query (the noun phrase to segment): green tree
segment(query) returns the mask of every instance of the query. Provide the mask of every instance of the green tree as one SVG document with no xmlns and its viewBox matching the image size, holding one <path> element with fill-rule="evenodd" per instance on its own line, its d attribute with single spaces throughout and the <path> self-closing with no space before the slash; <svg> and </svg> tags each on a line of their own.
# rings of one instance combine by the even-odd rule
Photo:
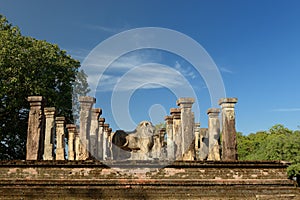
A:
<svg viewBox="0 0 300 200">
<path fill-rule="evenodd" d="M 73 113 L 74 123 L 77 124 L 79 123 L 79 117 L 80 105 L 78 100 L 79 98 L 79 96 L 86 96 L 90 91 L 90 89 L 87 80 L 87 76 L 82 69 L 77 73 L 76 78 L 75 82 L 74 80 L 73 88 L 72 99 L 72 103 Z"/>
<path fill-rule="evenodd" d="M 247 136 L 239 135 L 237 136 L 239 159 L 242 160 L 282 160 L 291 162 L 292 165 L 288 168 L 288 173 L 290 177 L 295 176 L 300 176 L 300 131 L 293 131 L 288 129 L 282 125 L 278 124 L 272 127 L 267 131 L 258 132 L 254 134 L 250 134 Z"/>
<path fill-rule="evenodd" d="M 34 38 L 22 36 L 18 28 L 10 24 L 4 16 L 0 15 L 0 84 L 0 102 L 0 159 L 25 159 L 25 148 L 27 132 L 27 126 L 29 106 L 26 98 L 30 95 L 40 95 L 45 97 L 46 101 L 46 106 L 54 106 L 57 110 L 57 115 L 65 116 L 69 123 L 73 121 L 72 114 L 72 95 L 73 83 L 80 64 L 79 62 L 73 59 L 57 46 L 44 41 L 34 39 Z"/>
</svg>

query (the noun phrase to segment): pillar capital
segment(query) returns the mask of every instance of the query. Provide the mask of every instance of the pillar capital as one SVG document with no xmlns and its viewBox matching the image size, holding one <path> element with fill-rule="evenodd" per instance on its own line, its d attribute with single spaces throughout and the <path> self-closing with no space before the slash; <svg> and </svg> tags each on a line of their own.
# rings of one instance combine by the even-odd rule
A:
<svg viewBox="0 0 300 200">
<path fill-rule="evenodd" d="M 237 98 L 221 98 L 219 101 L 219 105 L 223 108 L 234 108 L 235 104 L 239 101 L 238 100 Z"/>
<path fill-rule="evenodd" d="M 41 106 L 44 102 L 43 96 L 28 96 L 27 100 L 30 104 L 31 107 L 36 106 Z"/>
<path fill-rule="evenodd" d="M 207 111 L 208 116 L 211 117 L 218 117 L 221 110 L 218 108 L 209 108 Z"/>
<path fill-rule="evenodd" d="M 171 108 L 170 111 L 171 117 L 173 117 L 173 119 L 181 119 L 181 109 L 179 108 Z"/>
<path fill-rule="evenodd" d="M 171 116 L 165 116 L 165 120 L 167 124 L 173 124 L 173 117 Z"/>
<path fill-rule="evenodd" d="M 56 110 L 55 111 L 55 107 L 45 107 L 44 109 L 44 113 L 47 119 L 48 118 L 52 118 L 55 114 Z"/>
<path fill-rule="evenodd" d="M 86 96 L 80 96 L 78 100 L 79 100 L 81 108 L 81 110 L 85 110 L 86 111 L 92 108 L 93 104 L 97 101 L 96 100 L 94 97 Z"/>
<path fill-rule="evenodd" d="M 66 127 L 68 130 L 69 131 L 71 131 L 75 133 L 76 131 L 76 125 L 74 124 L 67 124 Z"/>
<path fill-rule="evenodd" d="M 96 101 L 97 100 L 93 97 L 87 96 L 79 96 L 79 99 L 78 99 L 80 103 L 95 103 Z"/>
<path fill-rule="evenodd" d="M 107 131 L 108 131 L 109 128 L 109 124 L 104 124 L 104 130 Z"/>
<path fill-rule="evenodd" d="M 176 102 L 179 107 L 180 105 L 180 108 L 191 108 L 193 103 L 195 102 L 195 99 L 193 98 L 187 97 L 183 97 L 185 98 L 179 98 Z"/>
<path fill-rule="evenodd" d="M 105 118 L 99 118 L 99 125 L 100 127 L 104 127 Z"/>
<path fill-rule="evenodd" d="M 93 108 L 92 111 L 92 119 L 98 120 L 100 116 L 102 113 L 102 109 L 100 108 Z"/>
<path fill-rule="evenodd" d="M 64 124 L 65 120 L 65 117 L 56 117 L 55 120 L 57 124 Z"/>
</svg>

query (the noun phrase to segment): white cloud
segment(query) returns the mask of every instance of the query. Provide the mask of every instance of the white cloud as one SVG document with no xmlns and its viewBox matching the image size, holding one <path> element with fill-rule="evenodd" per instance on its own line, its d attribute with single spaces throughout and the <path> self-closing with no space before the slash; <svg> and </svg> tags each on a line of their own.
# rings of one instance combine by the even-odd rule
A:
<svg viewBox="0 0 300 200">
<path fill-rule="evenodd" d="M 124 31 L 130 28 L 129 26 L 117 27 L 105 26 L 97 25 L 93 25 L 89 24 L 84 26 L 88 27 L 87 28 L 95 30 L 99 30 L 100 31 L 109 33 L 114 34 Z"/>
<path fill-rule="evenodd" d="M 186 77 L 189 77 L 193 79 L 196 78 L 196 74 L 189 68 L 191 67 L 183 66 L 177 61 L 176 60 L 174 67 L 177 71 L 178 71 L 183 75 Z"/>
<path fill-rule="evenodd" d="M 227 68 L 223 67 L 219 67 L 220 71 L 226 73 L 232 74 L 235 73 L 231 70 Z"/>
<path fill-rule="evenodd" d="M 126 73 L 121 76 L 116 76 L 112 75 L 103 77 L 100 82 L 100 86 L 98 89 L 101 91 L 127 91 L 139 89 L 148 89 L 163 88 L 167 88 L 172 90 L 176 89 L 184 89 L 190 86 L 188 82 L 182 75 L 172 68 L 155 63 L 149 63 L 147 64 L 138 66 L 130 70 Z"/>
</svg>

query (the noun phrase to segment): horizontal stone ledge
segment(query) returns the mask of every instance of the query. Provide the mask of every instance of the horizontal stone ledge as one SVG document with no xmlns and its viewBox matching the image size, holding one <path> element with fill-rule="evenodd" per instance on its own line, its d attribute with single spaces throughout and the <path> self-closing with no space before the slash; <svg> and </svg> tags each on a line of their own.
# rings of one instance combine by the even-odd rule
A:
<svg viewBox="0 0 300 200">
<path fill-rule="evenodd" d="M 29 179 L 23 178 L 25 179 L 1 179 L 0 187 L 12 185 L 25 185 L 36 186 L 34 185 L 43 186 L 82 186 L 80 185 L 89 186 L 125 186 L 132 185 L 155 186 L 203 186 L 226 185 L 253 185 L 258 186 L 262 185 L 267 186 L 294 186 L 294 181 L 287 179 L 203 179 L 199 180 L 191 179 L 63 179 L 47 179 L 39 180 Z"/>
<path fill-rule="evenodd" d="M 289 162 L 281 161 L 171 161 L 165 160 L 161 161 L 155 160 L 139 160 L 109 161 L 87 160 L 80 161 L 60 160 L 62 161 L 54 160 L 49 160 L 37 161 L 29 160 L 25 161 L 21 160 L 17 160 L 15 161 L 0 161 L 0 168 L 7 167 L 19 167 L 23 168 L 30 167 L 61 167 L 68 168 L 83 167 L 92 168 L 97 167 L 104 168 L 125 167 L 123 168 L 133 167 L 133 166 L 137 168 L 141 167 L 170 168 L 178 168 L 176 167 L 185 168 L 242 168 L 262 168 L 266 167 L 271 168 L 285 168 L 291 164 Z"/>
</svg>

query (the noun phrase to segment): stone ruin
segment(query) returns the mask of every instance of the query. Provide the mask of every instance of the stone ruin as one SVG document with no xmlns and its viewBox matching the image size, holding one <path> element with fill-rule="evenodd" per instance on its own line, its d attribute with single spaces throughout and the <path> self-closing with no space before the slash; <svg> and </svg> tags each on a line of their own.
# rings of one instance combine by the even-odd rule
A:
<svg viewBox="0 0 300 200">
<path fill-rule="evenodd" d="M 194 122 L 194 114 L 191 109 L 194 102 L 193 98 L 181 98 L 176 102 L 179 107 L 170 109 L 170 115 L 165 117 L 166 127 L 156 131 L 151 122 L 145 121 L 140 122 L 134 131 L 128 132 L 118 130 L 114 132 L 101 116 L 102 112 L 101 108 L 92 108 L 96 98 L 88 97 L 80 97 L 80 128 L 73 124 L 66 124 L 64 117 L 55 115 L 55 108 L 44 108 L 42 96 L 33 96 L 28 98 L 30 105 L 26 160 L 12 161 L 0 161 L 0 199 L 85 199 L 201 199 L 248 199 L 252 200 L 263 199 L 300 199 L 300 188 L 295 186 L 295 181 L 288 179 L 286 169 L 290 163 L 278 161 L 238 161 L 236 147 L 235 113 L 234 108 L 237 98 L 228 98 L 220 99 L 219 103 L 221 108 L 211 108 L 207 110 L 208 118 L 208 128 L 201 128 L 199 122 Z M 218 141 L 222 131 L 222 141 Z M 219 119 L 220 112 L 222 117 L 221 123 Z"/>
<path fill-rule="evenodd" d="M 74 124 L 66 124 L 64 117 L 55 115 L 55 107 L 49 107 L 44 108 L 43 97 L 39 96 L 29 96 L 28 100 L 30 104 L 30 109 L 28 123 L 28 133 L 26 149 L 26 160 L 86 160 L 90 159 L 105 160 L 167 160 L 171 161 L 178 160 L 190 161 L 195 160 L 237 160 L 237 152 L 235 122 L 235 113 L 234 108 L 238 98 L 222 98 L 219 102 L 221 108 L 211 108 L 207 110 L 208 118 L 208 128 L 200 128 L 200 123 L 194 122 L 194 113 L 192 112 L 193 98 L 179 98 L 176 103 L 179 107 L 170 109 L 170 115 L 165 117 L 165 127 L 157 131 L 152 123 L 147 121 L 141 121 L 133 132 L 126 132 L 122 130 L 113 131 L 105 121 L 105 118 L 101 118 L 102 113 L 102 109 L 98 108 L 92 108 L 97 99 L 92 97 L 84 96 L 79 97 L 80 107 L 80 126 L 78 127 Z M 220 134 L 220 128 L 219 113 L 222 112 L 222 143 L 219 142 Z"/>
</svg>

